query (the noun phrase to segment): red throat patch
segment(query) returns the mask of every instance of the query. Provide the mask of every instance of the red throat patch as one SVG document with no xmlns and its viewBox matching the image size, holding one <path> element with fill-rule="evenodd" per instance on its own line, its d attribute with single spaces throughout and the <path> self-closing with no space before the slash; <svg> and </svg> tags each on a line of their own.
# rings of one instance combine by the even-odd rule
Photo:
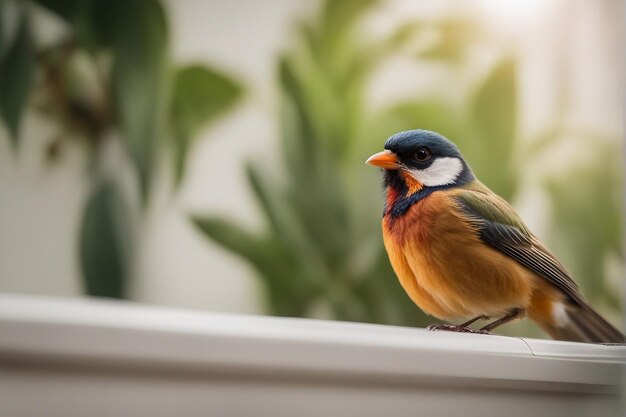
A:
<svg viewBox="0 0 626 417">
<path fill-rule="evenodd" d="M 392 207 L 400 196 L 400 194 L 398 190 L 394 188 L 390 187 L 389 186 L 387 190 L 386 201 L 386 206 L 388 209 Z"/>
<path fill-rule="evenodd" d="M 407 197 L 423 189 L 423 184 L 418 181 L 414 178 L 407 172 L 401 170 L 400 174 L 406 187 L 407 187 L 407 191 L 405 195 L 401 195 L 400 191 L 391 187 L 387 187 L 386 204 L 387 209 L 391 209 L 399 198 Z"/>
</svg>

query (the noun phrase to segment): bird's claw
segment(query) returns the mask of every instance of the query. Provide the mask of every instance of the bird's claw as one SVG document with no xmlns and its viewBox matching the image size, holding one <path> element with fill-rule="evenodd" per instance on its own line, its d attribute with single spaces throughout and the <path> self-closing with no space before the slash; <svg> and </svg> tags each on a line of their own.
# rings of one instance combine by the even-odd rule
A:
<svg viewBox="0 0 626 417">
<path fill-rule="evenodd" d="M 465 327 L 457 325 L 443 324 L 433 324 L 425 328 L 429 331 L 445 331 L 465 333 L 484 334 L 488 335 L 492 333 L 485 330 L 481 330 L 473 329 L 469 327 Z"/>
</svg>

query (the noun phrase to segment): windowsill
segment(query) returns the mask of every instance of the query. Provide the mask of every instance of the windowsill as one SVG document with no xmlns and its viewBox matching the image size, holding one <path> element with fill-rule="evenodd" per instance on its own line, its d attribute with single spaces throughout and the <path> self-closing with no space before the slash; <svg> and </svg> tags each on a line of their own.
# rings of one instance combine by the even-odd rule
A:
<svg viewBox="0 0 626 417">
<path fill-rule="evenodd" d="M 618 405 L 622 367 L 626 360 L 626 347 L 594 345 L 531 339 L 428 331 L 421 329 L 301 319 L 208 313 L 153 307 L 124 302 L 0 295 L 0 386 L 12 390 L 0 389 L 0 403 L 14 405 L 12 416 L 23 409 L 36 412 L 33 402 L 20 402 L 20 394 L 36 396 L 36 392 L 26 393 L 41 373 L 71 374 L 74 379 L 86 376 L 83 385 L 50 388 L 69 395 L 100 381 L 92 375 L 127 380 L 142 378 L 184 381 L 168 392 L 172 395 L 186 387 L 185 383 L 207 381 L 207 394 L 216 384 L 234 395 L 260 395 L 259 401 L 252 410 L 260 414 L 272 396 L 270 387 L 287 385 L 294 393 L 309 385 L 338 387 L 333 398 L 327 398 L 313 390 L 306 390 L 313 404 L 332 405 L 344 388 L 385 395 L 413 389 L 416 402 L 424 391 L 461 392 L 469 389 L 476 398 L 488 393 L 494 402 L 517 393 L 528 398 L 538 396 L 532 403 L 544 411 L 562 402 L 567 415 L 583 415 L 592 410 L 610 411 Z M 69 407 L 56 400 L 47 409 L 49 415 L 80 415 L 81 408 L 68 399 Z M 7 368 L 13 376 L 29 375 L 22 386 L 15 386 L 1 376 Z M 269 396 L 266 402 L 253 386 L 266 387 Z M 568 394 L 587 399 L 583 409 Z M 134 402 L 131 395 L 128 399 L 128 415 L 138 415 L 130 411 Z M 430 415 L 437 415 L 437 404 L 430 404 Z M 458 410 L 471 410 L 479 410 L 459 403 Z M 163 405 L 163 414 L 153 410 L 151 415 L 166 415 L 167 407 Z M 530 402 L 524 414 L 533 416 Z M 368 403 L 366 399 L 362 404 L 353 404 L 356 410 Z M 281 410 L 269 407 L 275 413 Z"/>
</svg>

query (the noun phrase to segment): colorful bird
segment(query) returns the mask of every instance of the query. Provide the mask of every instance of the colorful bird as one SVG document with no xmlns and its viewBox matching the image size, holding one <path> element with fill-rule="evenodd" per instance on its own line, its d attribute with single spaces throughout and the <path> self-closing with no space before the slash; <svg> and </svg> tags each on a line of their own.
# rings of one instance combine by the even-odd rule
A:
<svg viewBox="0 0 626 417">
<path fill-rule="evenodd" d="M 601 343 L 623 343 L 624 335 L 595 311 L 588 303 L 566 269 L 526 226 L 513 208 L 504 200 L 490 190 L 477 179 L 454 143 L 433 131 L 413 130 L 395 134 L 385 142 L 385 150 L 370 157 L 365 163 L 384 169 L 386 200 L 382 223 L 384 244 L 394 270 L 402 286 L 414 303 L 427 313 L 445 321 L 464 317 L 472 319 L 460 325 L 435 325 L 430 328 L 460 331 L 473 331 L 467 327 L 479 319 L 496 318 L 478 331 L 487 332 L 509 321 L 526 316 L 530 318 L 555 339 Z"/>
</svg>

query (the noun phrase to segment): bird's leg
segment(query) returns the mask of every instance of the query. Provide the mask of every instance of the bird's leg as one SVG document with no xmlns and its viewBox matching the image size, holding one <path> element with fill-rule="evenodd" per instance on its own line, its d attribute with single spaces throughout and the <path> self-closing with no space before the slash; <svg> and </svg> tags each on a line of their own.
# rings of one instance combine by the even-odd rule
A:
<svg viewBox="0 0 626 417">
<path fill-rule="evenodd" d="M 483 319 L 487 319 L 488 317 L 483 315 L 479 315 L 459 325 L 443 324 L 435 324 L 427 326 L 427 330 L 432 331 L 440 330 L 447 331 L 457 332 L 474 333 L 485 333 L 480 330 L 475 330 L 468 327 L 470 325 L 479 320 Z"/>
<path fill-rule="evenodd" d="M 488 319 L 489 317 L 484 315 L 480 315 L 471 319 L 466 322 L 459 325 L 459 327 L 467 327 L 479 320 Z"/>
<path fill-rule="evenodd" d="M 488 324 L 480 329 L 480 331 L 485 332 L 489 332 L 494 329 L 517 318 L 521 316 L 523 312 L 523 310 L 519 308 L 514 308 L 507 314 L 501 318 L 493 322 Z"/>
</svg>

